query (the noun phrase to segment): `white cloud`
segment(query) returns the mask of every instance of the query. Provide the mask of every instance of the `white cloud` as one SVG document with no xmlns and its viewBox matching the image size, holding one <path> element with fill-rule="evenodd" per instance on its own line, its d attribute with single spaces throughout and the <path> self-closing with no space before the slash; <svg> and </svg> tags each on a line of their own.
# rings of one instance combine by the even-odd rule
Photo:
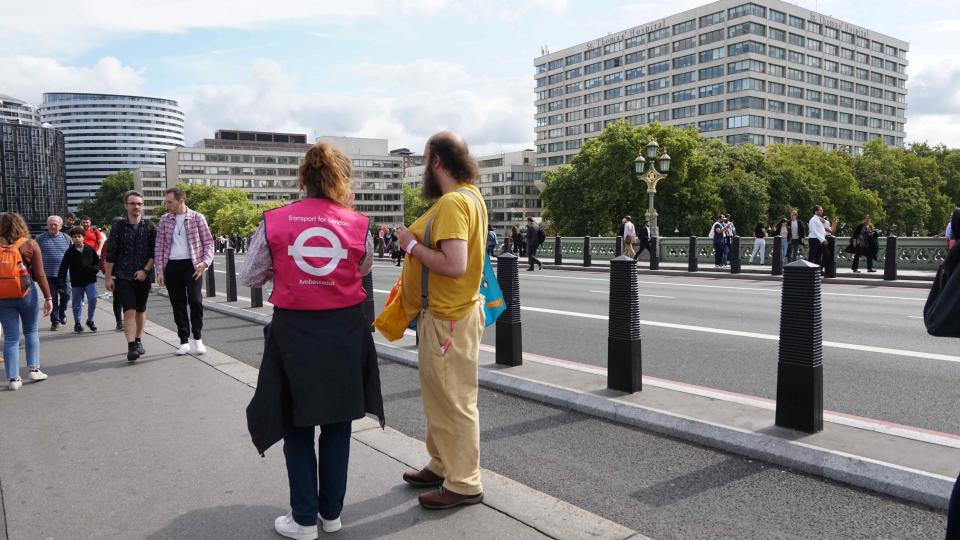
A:
<svg viewBox="0 0 960 540">
<path fill-rule="evenodd" d="M 4 85 L 0 91 L 38 105 L 42 98 L 42 92 L 68 91 L 73 92 L 138 93 L 145 83 L 144 70 L 124 65 L 116 57 L 103 57 L 91 67 L 79 67 L 66 65 L 52 58 L 24 56 L 0 57 L 0 73 L 4 74 Z"/>
<path fill-rule="evenodd" d="M 430 79 L 416 79 L 417 75 L 442 65 L 455 78 L 462 76 L 462 66 L 427 60 L 417 60 L 408 65 L 384 66 L 372 76 L 409 77 L 406 87 L 392 86 L 392 93 L 333 93 L 318 91 L 304 91 L 298 84 L 298 77 L 271 60 L 258 60 L 250 67 L 250 79 L 242 84 L 204 84 L 192 88 L 189 94 L 180 98 L 186 116 L 188 143 L 212 136 L 216 129 L 231 128 L 302 132 L 311 140 L 318 135 L 330 135 L 387 138 L 391 148 L 404 147 L 419 150 L 430 135 L 442 129 L 451 129 L 463 135 L 477 155 L 528 147 L 533 135 L 533 120 L 529 81 L 474 80 L 468 89 L 458 88 L 451 82 L 438 84 Z"/>
</svg>

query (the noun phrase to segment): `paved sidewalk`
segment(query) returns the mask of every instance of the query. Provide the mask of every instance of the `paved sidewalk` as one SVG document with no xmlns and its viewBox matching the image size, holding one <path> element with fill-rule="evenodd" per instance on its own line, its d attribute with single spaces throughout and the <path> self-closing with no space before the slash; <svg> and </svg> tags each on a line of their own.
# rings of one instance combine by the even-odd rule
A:
<svg viewBox="0 0 960 540">
<path fill-rule="evenodd" d="M 0 391 L 0 408 L 9 422 L 0 443 L 0 539 L 91 539 L 280 538 L 272 531 L 273 519 L 288 511 L 286 478 L 281 445 L 273 446 L 261 460 L 248 438 L 244 410 L 256 379 L 256 370 L 212 349 L 203 357 L 174 356 L 175 333 L 151 324 L 143 341 L 148 354 L 132 365 L 125 360 L 125 344 L 121 334 L 112 330 L 112 315 L 104 308 L 97 312 L 98 334 L 41 331 L 42 368 L 51 376 L 47 381 L 26 384 L 19 392 Z M 366 419 L 354 423 L 348 494 L 343 516 L 345 526 L 337 538 L 642 538 L 633 531 L 485 470 L 485 503 L 449 512 L 426 512 L 416 504 L 417 491 L 401 484 L 402 471 L 425 464 L 424 445 L 391 429 L 380 430 L 376 422 Z"/>
</svg>

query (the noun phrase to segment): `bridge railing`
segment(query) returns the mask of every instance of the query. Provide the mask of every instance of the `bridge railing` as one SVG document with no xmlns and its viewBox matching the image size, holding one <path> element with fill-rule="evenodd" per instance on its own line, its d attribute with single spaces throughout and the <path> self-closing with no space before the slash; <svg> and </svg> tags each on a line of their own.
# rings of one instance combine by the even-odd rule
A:
<svg viewBox="0 0 960 540">
<path fill-rule="evenodd" d="M 897 241 L 897 267 L 901 270 L 936 270 L 943 261 L 947 253 L 946 243 L 942 238 L 930 237 L 899 237 Z M 689 241 L 688 237 L 663 237 L 659 239 L 660 262 L 665 263 L 687 263 Z M 608 261 L 614 258 L 616 239 L 612 237 L 590 237 L 590 251 L 593 262 Z M 583 260 L 584 237 L 561 237 L 561 252 L 564 259 Z M 697 258 L 702 265 L 713 265 L 714 251 L 712 239 L 706 237 L 698 238 Z M 842 251 L 849 243 L 849 237 L 837 237 L 836 242 L 837 249 L 836 258 L 838 268 L 851 268 L 853 254 Z M 754 248 L 753 238 L 745 237 L 741 241 L 740 259 L 742 264 L 746 265 Z M 549 237 L 537 250 L 538 257 L 552 259 L 555 251 L 555 238 Z M 765 245 L 764 267 L 770 267 L 772 263 L 774 242 L 779 238 L 767 238 Z M 887 255 L 885 238 L 881 238 L 876 267 L 881 270 Z M 804 255 L 808 246 L 800 246 L 800 253 Z M 754 264 L 759 266 L 759 258 L 755 257 Z"/>
</svg>

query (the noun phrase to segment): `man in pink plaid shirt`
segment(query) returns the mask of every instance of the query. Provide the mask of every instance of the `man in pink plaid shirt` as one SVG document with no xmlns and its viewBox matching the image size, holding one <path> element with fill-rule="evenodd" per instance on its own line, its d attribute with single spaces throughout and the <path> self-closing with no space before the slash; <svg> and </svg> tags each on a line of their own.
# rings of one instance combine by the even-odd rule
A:
<svg viewBox="0 0 960 540">
<path fill-rule="evenodd" d="M 204 354 L 206 349 L 202 341 L 203 313 L 202 294 L 201 290 L 203 274 L 213 261 L 214 253 L 214 241 L 205 217 L 201 214 L 187 207 L 184 192 L 179 186 L 166 189 L 164 203 L 167 213 L 161 217 L 157 231 L 154 260 L 158 284 L 167 288 L 181 344 L 176 355 Z"/>
</svg>

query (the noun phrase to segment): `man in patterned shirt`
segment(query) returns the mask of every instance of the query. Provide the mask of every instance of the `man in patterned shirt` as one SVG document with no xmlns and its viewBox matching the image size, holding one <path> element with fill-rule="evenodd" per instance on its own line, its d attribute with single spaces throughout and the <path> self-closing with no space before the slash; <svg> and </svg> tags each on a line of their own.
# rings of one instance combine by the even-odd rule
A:
<svg viewBox="0 0 960 540">
<path fill-rule="evenodd" d="M 202 341 L 203 311 L 201 284 L 204 272 L 214 259 L 214 240 L 204 216 L 187 207 L 184 191 L 178 187 L 172 187 L 166 190 L 164 203 L 167 213 L 161 217 L 158 227 L 154 258 L 158 285 L 166 286 L 181 344 L 176 355 L 203 354 L 207 351 Z M 187 311 L 189 303 L 189 318 Z"/>
</svg>

